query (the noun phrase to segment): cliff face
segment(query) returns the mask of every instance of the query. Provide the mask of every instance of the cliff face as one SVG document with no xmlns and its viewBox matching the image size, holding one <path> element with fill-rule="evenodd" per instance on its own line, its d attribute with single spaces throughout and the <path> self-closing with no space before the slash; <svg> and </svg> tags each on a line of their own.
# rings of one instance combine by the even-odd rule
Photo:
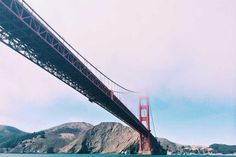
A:
<svg viewBox="0 0 236 157">
<path fill-rule="evenodd" d="M 137 143 L 138 139 L 138 133 L 127 127 L 124 126 L 119 123 L 102 123 L 98 125 L 87 131 L 82 138 L 83 139 L 77 139 L 70 144 L 70 145 L 66 146 L 63 148 L 63 152 L 88 153 L 120 153 L 125 150 L 129 148 L 131 146 Z"/>
</svg>

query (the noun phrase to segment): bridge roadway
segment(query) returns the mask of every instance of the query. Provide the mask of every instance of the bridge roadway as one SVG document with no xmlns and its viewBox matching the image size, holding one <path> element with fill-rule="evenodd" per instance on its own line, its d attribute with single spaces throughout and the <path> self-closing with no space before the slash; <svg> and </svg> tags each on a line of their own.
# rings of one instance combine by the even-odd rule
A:
<svg viewBox="0 0 236 157">
<path fill-rule="evenodd" d="M 72 49 L 62 41 L 59 35 L 44 21 L 40 17 L 32 8 L 25 3 L 20 2 L 17 0 L 0 0 L 0 41 L 2 42 L 45 70 L 73 88 L 85 96 L 91 101 L 99 105 L 123 121 L 141 134 L 147 136 L 151 133 L 122 102 L 115 95 L 111 98 L 111 90 L 90 71 L 82 61 L 78 59 Z M 153 135 L 150 136 L 154 139 Z"/>
</svg>

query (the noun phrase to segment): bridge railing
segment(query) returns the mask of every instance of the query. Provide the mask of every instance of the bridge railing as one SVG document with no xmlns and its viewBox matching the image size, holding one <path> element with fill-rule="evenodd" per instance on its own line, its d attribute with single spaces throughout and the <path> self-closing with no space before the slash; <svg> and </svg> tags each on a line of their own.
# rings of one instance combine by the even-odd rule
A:
<svg viewBox="0 0 236 157">
<path fill-rule="evenodd" d="M 30 5 L 23 0 L 18 1 L 21 2 L 23 6 L 29 10 L 31 14 L 35 16 L 41 23 L 45 25 L 50 32 L 59 40 L 59 42 L 65 46 L 91 71 L 107 88 L 115 95 L 119 98 L 121 98 L 123 94 L 128 92 L 135 93 L 135 92 L 124 87 L 114 81 L 107 76 L 97 68 L 82 55 L 69 43 L 54 29 L 38 14 L 37 13 L 34 9 L 30 7 Z"/>
</svg>

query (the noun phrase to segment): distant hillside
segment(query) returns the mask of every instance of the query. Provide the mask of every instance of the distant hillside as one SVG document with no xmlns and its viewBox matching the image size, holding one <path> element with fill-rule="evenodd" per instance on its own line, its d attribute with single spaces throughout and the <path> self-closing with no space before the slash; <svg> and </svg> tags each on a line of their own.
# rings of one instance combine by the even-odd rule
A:
<svg viewBox="0 0 236 157">
<path fill-rule="evenodd" d="M 4 145 L 5 147 L 4 151 L 6 152 L 13 153 L 52 153 L 61 152 L 61 150 L 60 149 L 82 135 L 86 133 L 85 132 L 93 127 L 91 124 L 86 123 L 82 122 L 83 123 L 68 123 L 61 125 L 42 131 L 30 134 L 25 135 L 18 138 L 17 137 L 15 141 L 11 141 L 8 145 Z M 13 144 L 10 143 L 12 142 Z"/>
<path fill-rule="evenodd" d="M 166 152 L 170 155 L 189 155 L 202 154 L 206 155 L 217 154 L 236 154 L 236 145 L 232 145 L 216 144 L 210 145 L 209 147 L 207 146 L 188 145 L 184 145 L 175 143 L 168 140 L 164 138 L 158 138 L 158 140 L 164 149 L 168 151 Z"/>
<path fill-rule="evenodd" d="M 51 133 L 54 134 L 67 133 L 78 134 L 83 131 L 85 131 L 92 128 L 94 126 L 88 123 L 82 122 L 70 122 L 72 123 L 67 123 L 54 127 L 53 127 L 44 131 L 49 134 Z"/>
<path fill-rule="evenodd" d="M 14 138 L 15 137 L 25 135 L 26 133 L 18 129 L 13 127 L 0 125 L 0 143 L 10 138 Z"/>
<path fill-rule="evenodd" d="M 214 154 L 214 153 L 213 149 L 206 146 L 202 146 L 188 145 L 184 145 L 172 142 L 164 138 L 158 138 L 158 140 L 165 150 L 167 150 L 167 154 L 170 155 L 201 155 Z"/>
<path fill-rule="evenodd" d="M 30 134 L 25 134 L 19 137 L 13 138 L 9 138 L 4 144 L 0 145 L 0 152 L 5 153 L 103 153 L 120 153 L 124 152 L 133 153 L 137 153 L 138 149 L 138 142 L 139 134 L 134 130 L 119 123 L 113 123 L 111 122 L 98 124 L 100 125 L 93 126 L 90 124 L 82 122 L 76 123 L 68 123 L 45 130 L 38 132 Z M 158 149 L 165 152 L 159 145 Z"/>
<path fill-rule="evenodd" d="M 213 144 L 208 147 L 212 148 L 214 151 L 214 153 L 229 154 L 231 154 L 236 153 L 236 145 L 232 145 L 220 144 Z"/>
<path fill-rule="evenodd" d="M 64 124 L 45 130 L 33 133 L 26 133 L 15 128 L 7 126 L 0 126 L 0 153 L 99 153 L 103 154 L 108 153 L 123 153 L 125 152 L 135 154 L 138 150 L 139 138 L 139 134 L 134 130 L 119 123 L 114 123 L 110 122 L 104 123 L 94 126 L 88 123 L 82 122 L 77 122 L 75 123 L 68 123 Z M 157 138 L 157 145 L 156 147 L 161 154 L 165 154 L 166 152 L 171 155 L 186 155 L 203 154 L 201 155 L 218 153 L 225 154 L 231 154 L 236 153 L 236 149 L 235 146 L 231 146 L 216 144 L 211 145 L 210 147 L 204 146 L 199 146 L 183 145 L 172 142 L 164 138 Z"/>
<path fill-rule="evenodd" d="M 16 128 L 10 126 L 6 126 L 0 125 L 0 148 L 4 146 L 7 142 L 17 139 L 17 138 L 25 135 L 28 134 Z"/>
</svg>

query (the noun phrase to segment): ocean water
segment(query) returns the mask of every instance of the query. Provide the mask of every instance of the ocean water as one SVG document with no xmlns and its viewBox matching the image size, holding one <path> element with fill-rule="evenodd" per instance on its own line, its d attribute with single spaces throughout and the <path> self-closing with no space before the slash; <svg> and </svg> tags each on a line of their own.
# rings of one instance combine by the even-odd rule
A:
<svg viewBox="0 0 236 157">
<path fill-rule="evenodd" d="M 131 156 L 129 157 L 137 156 L 135 157 L 142 156 L 140 155 L 114 155 L 116 154 L 109 155 L 93 154 L 0 154 L 0 157 L 124 157 Z M 181 157 L 192 156 L 190 155 L 178 155 L 174 156 L 168 156 L 171 157 Z M 165 157 L 167 156 L 161 155 L 152 155 L 152 157 Z M 206 155 L 194 155 L 194 157 L 206 157 Z M 218 156 L 214 155 L 214 157 L 221 157 L 223 156 Z M 141 155 L 143 156 L 145 156 L 145 155 Z"/>
</svg>

